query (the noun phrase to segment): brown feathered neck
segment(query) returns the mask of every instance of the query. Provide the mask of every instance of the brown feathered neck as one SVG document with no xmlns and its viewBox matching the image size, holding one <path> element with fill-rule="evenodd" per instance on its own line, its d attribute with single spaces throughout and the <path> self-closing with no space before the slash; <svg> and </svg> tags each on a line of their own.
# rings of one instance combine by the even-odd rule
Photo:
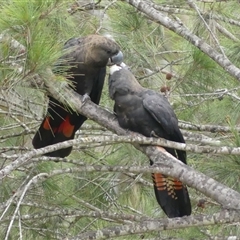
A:
<svg viewBox="0 0 240 240">
<path fill-rule="evenodd" d="M 110 38 L 99 35 L 89 35 L 85 37 L 84 38 L 83 42 L 84 40 L 83 46 L 85 54 L 85 64 L 91 63 L 94 62 L 103 64 L 105 66 L 109 58 L 110 57 L 116 54 L 120 51 L 120 48 L 116 42 L 111 39 Z"/>
</svg>

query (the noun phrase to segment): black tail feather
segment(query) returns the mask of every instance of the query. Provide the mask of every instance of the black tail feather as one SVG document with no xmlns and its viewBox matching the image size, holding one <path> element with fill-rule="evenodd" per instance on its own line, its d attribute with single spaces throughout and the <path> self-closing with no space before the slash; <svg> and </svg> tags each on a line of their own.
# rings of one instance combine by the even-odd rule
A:
<svg viewBox="0 0 240 240">
<path fill-rule="evenodd" d="M 191 205 L 187 189 L 181 182 L 176 179 L 169 177 L 163 175 L 159 173 L 153 173 L 152 175 L 154 186 L 155 195 L 158 202 L 161 207 L 165 213 L 169 218 L 180 217 L 187 215 L 187 216 L 191 214 Z"/>
<path fill-rule="evenodd" d="M 73 121 L 73 115 L 65 115 L 65 119 L 61 118 L 61 122 L 58 118 L 58 121 L 52 121 L 50 117 L 48 116 L 44 119 L 38 130 L 35 135 L 32 141 L 32 143 L 35 149 L 37 149 L 58 143 L 73 139 L 75 135 L 75 133 L 83 123 L 86 119 L 84 116 L 74 116 L 79 121 Z M 51 152 L 44 154 L 47 156 L 56 157 L 60 157 L 62 158 L 67 156 L 71 153 L 72 147 L 67 147 L 69 148 L 64 148 Z M 74 123 L 77 122 L 77 124 Z"/>
</svg>

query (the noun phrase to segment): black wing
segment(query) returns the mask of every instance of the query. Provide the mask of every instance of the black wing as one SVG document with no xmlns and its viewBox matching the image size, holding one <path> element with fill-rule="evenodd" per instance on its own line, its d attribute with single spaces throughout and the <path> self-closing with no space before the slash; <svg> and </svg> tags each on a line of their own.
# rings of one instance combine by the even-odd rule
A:
<svg viewBox="0 0 240 240">
<path fill-rule="evenodd" d="M 153 173 L 152 176 L 154 185 L 154 189 L 157 200 L 160 205 L 168 217 L 180 217 L 191 214 L 191 205 L 190 200 L 186 186 L 184 186 L 182 182 L 177 179 L 170 177 L 164 175 L 159 173 Z M 161 126 L 161 130 L 162 129 L 167 132 L 170 137 L 168 140 L 184 143 L 184 139 L 178 127 L 178 121 L 176 116 L 172 108 L 167 99 L 163 96 L 153 91 L 149 90 L 144 95 L 143 99 L 143 103 L 144 107 Z M 184 163 L 186 164 L 186 153 L 185 151 L 170 149 L 172 148 L 166 148 L 167 151 L 175 157 L 176 157 Z M 151 160 L 150 162 L 151 166 L 153 163 Z"/>
<path fill-rule="evenodd" d="M 162 127 L 168 134 L 170 136 L 168 140 L 174 141 L 176 142 L 185 143 L 184 139 L 180 130 L 179 130 L 177 117 L 176 116 L 172 108 L 167 99 L 163 96 L 159 94 L 154 91 L 148 90 L 143 96 L 143 106 Z M 184 163 L 186 164 L 186 152 L 181 150 L 177 150 L 178 158 L 180 160 Z"/>
</svg>

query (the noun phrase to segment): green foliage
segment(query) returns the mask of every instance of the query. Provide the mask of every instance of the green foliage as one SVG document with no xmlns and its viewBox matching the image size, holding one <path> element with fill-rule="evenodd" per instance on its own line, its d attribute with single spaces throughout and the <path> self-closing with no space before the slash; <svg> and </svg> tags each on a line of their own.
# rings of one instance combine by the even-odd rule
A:
<svg viewBox="0 0 240 240">
<path fill-rule="evenodd" d="M 234 126 L 239 125 L 239 83 L 205 54 L 174 33 L 154 22 L 125 2 L 119 1 L 113 4 L 109 1 L 102 1 L 98 6 L 107 8 L 97 15 L 93 15 L 99 10 L 84 11 L 84 6 L 74 13 L 68 11 L 72 6 L 72 2 L 60 0 L 52 0 L 12 1 L 1 1 L 0 14 L 0 86 L 3 93 L 0 98 L 1 168 L 5 167 L 32 149 L 31 137 L 38 127 L 47 102 L 41 91 L 34 86 L 22 84 L 32 82 L 36 74 L 44 74 L 47 68 L 52 68 L 61 54 L 64 42 L 71 37 L 93 33 L 98 30 L 102 33 L 108 32 L 112 34 L 121 47 L 125 57 L 125 62 L 131 67 L 134 74 L 143 86 L 159 91 L 162 86 L 170 86 L 169 98 L 179 119 L 196 124 L 211 124 L 219 126 L 228 126 L 232 129 L 229 133 L 191 131 L 221 141 L 221 145 L 232 146 L 240 146 L 240 137 Z M 75 236 L 82 232 L 100 229 L 125 223 L 120 218 L 118 221 L 75 214 L 78 210 L 86 213 L 98 211 L 162 218 L 166 217 L 156 202 L 150 174 L 139 174 L 108 172 L 91 172 L 83 171 L 65 173 L 65 169 L 75 169 L 84 165 L 137 166 L 148 166 L 149 160 L 144 155 L 129 144 L 105 145 L 104 142 L 97 145 L 76 146 L 71 155 L 65 160 L 58 162 L 41 158 L 35 159 L 27 159 L 28 163 L 21 166 L 1 181 L 0 189 L 1 193 L 2 213 L 6 210 L 0 232 L 0 236 L 3 240 L 20 197 L 11 198 L 17 192 L 21 195 L 25 186 L 30 184 L 21 202 L 18 214 L 29 218 L 14 221 L 9 239 L 20 239 L 20 231 L 23 239 L 62 239 Z M 239 67 L 239 42 L 233 40 L 219 31 L 217 23 L 232 33 L 239 31 L 238 26 L 231 25 L 227 20 L 221 22 L 218 18 L 210 17 L 217 15 L 236 19 L 239 13 L 238 6 L 234 1 L 208 4 L 197 2 L 200 9 L 204 12 L 202 16 L 210 28 L 211 33 L 201 18 L 195 13 L 191 15 L 181 14 L 181 11 L 191 11 L 185 1 L 168 1 L 156 0 L 155 3 L 162 7 L 166 5 L 173 11 L 179 9 L 179 14 L 165 13 L 170 19 L 181 21 L 195 33 L 220 52 L 220 46 L 231 61 Z M 188 153 L 188 164 L 194 168 L 240 192 L 239 179 L 240 162 L 238 156 Z M 209 235 L 216 236 L 240 235 L 238 225 L 216 225 L 207 227 L 198 227 L 149 233 L 118 238 L 122 239 L 154 239 L 206 239 Z M 212 214 L 220 210 L 221 206 L 197 191 L 189 188 L 194 214 Z M 91 129 L 81 129 L 81 136 L 92 137 L 112 134 L 87 121 Z M 113 102 L 109 100 L 107 84 L 106 83 L 100 104 L 112 111 Z M 205 208 L 197 207 L 200 199 L 207 200 Z M 171 79 L 166 79 L 166 73 L 172 73 Z M 108 15 L 107 20 L 101 18 L 103 14 Z M 65 69 L 57 69 L 58 73 L 63 73 Z M 220 45 L 213 39 L 213 34 L 217 38 Z M 59 81 L 66 80 L 58 76 Z M 36 182 L 31 182 L 38 175 Z M 16 43 L 22 44 L 16 48 Z M 45 178 L 40 178 L 44 172 Z M 15 45 L 11 40 L 16 40 Z"/>
<path fill-rule="evenodd" d="M 6 35 L 5 40 L 0 42 L 0 46 L 2 57 L 3 70 L 1 71 L 2 79 L 5 78 L 12 80 L 13 82 L 17 75 L 12 76 L 11 73 L 14 68 L 7 70 L 3 60 L 9 58 L 9 56 L 17 58 L 24 62 L 24 72 L 28 74 L 39 73 L 46 70 L 46 68 L 53 65 L 59 57 L 61 53 L 60 48 L 61 50 L 63 44 L 68 38 L 72 36 L 74 30 L 71 18 L 67 16 L 66 7 L 66 3 L 57 0 L 55 1 L 14 1 L 3 4 L 1 11 L 0 30 Z M 12 39 L 13 39 L 20 43 L 26 50 L 22 49 L 19 53 L 19 47 L 13 46 Z M 23 81 L 26 75 L 22 77 Z M 64 30 L 68 28 L 67 32 Z"/>
<path fill-rule="evenodd" d="M 140 67 L 149 67 L 150 69 L 153 62 L 156 64 L 154 55 L 156 54 L 156 50 L 159 51 L 162 46 L 163 41 L 162 31 L 160 26 L 150 21 L 146 21 L 143 15 L 139 13 L 133 8 L 123 3 L 117 3 L 113 9 L 109 11 L 109 15 L 112 19 L 111 24 L 114 30 L 115 34 L 118 34 L 117 38 L 121 45 L 121 46 L 126 53 L 125 58 L 127 63 L 131 66 L 133 70 L 137 69 Z M 126 14 L 122 14 L 123 11 Z"/>
</svg>

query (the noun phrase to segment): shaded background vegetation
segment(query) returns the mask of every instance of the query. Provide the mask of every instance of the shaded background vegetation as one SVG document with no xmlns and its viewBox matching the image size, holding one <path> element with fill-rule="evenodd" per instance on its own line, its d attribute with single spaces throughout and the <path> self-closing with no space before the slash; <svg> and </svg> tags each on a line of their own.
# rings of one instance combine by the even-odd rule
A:
<svg viewBox="0 0 240 240">
<path fill-rule="evenodd" d="M 0 14 L 0 82 L 1 86 L 0 101 L 0 141 L 1 169 L 23 154 L 32 150 L 31 139 L 46 111 L 47 96 L 43 85 L 36 80 L 36 75 L 41 75 L 49 66 L 53 66 L 60 55 L 62 46 L 69 38 L 93 33 L 110 34 L 122 48 L 126 62 L 142 85 L 167 95 L 177 115 L 187 141 L 199 145 L 205 145 L 200 141 L 188 140 L 189 133 L 203 135 L 209 139 L 209 144 L 233 146 L 239 146 L 240 141 L 238 132 L 235 127 L 239 125 L 239 82 L 228 74 L 225 70 L 194 46 L 176 34 L 163 27 L 134 8 L 124 1 L 66 1 L 62 0 L 40 1 L 1 1 Z M 42 157 L 31 159 L 28 164 L 22 166 L 1 181 L 0 189 L 1 209 L 0 225 L 0 239 L 62 239 L 66 237 L 73 237 L 79 233 L 125 223 L 123 219 L 98 218 L 87 216 L 92 211 L 105 211 L 161 218 L 165 218 L 155 199 L 150 174 L 114 173 L 90 172 L 65 173 L 64 170 L 70 167 L 77 167 L 83 164 L 145 166 L 149 164 L 147 157 L 126 143 L 109 145 L 102 143 L 98 144 L 76 146 L 69 158 L 56 162 L 52 159 Z M 154 0 L 163 13 L 187 26 L 193 32 L 219 51 L 223 52 L 235 65 L 239 67 L 239 3 L 235 1 L 205 3 L 198 0 L 197 5 L 202 12 L 201 18 L 185 1 L 166 1 Z M 224 156 L 209 154 L 188 153 L 188 164 L 234 189 L 239 191 L 240 162 L 239 157 L 230 155 Z M 211 237 L 240 236 L 238 224 L 190 228 L 123 237 L 118 239 L 211 239 Z M 194 213 L 212 214 L 222 208 L 218 204 L 195 190 L 189 189 Z M 79 132 L 81 136 L 92 137 L 113 134 L 92 121 L 87 121 Z M 192 125 L 200 125 L 229 126 L 230 132 L 184 130 L 185 123 Z M 100 106 L 112 111 L 113 104 L 108 95 L 107 81 L 106 80 Z M 50 177 L 40 179 L 41 173 L 49 173 Z M 21 207 L 16 207 L 20 201 Z M 11 221 L 13 215 L 16 219 Z"/>
</svg>

